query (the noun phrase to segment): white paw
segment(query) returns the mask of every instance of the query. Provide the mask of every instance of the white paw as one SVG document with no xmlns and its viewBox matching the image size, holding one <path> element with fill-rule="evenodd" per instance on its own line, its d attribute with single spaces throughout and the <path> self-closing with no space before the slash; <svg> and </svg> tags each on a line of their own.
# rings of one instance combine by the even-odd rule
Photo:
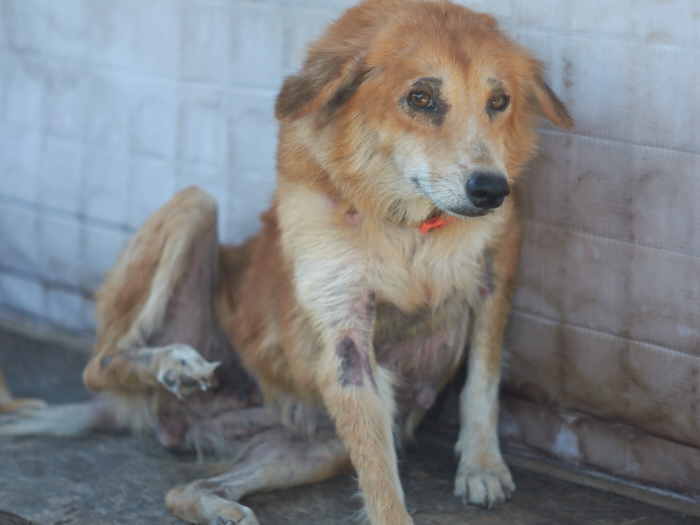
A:
<svg viewBox="0 0 700 525">
<path fill-rule="evenodd" d="M 476 466 L 461 458 L 455 480 L 455 487 L 454 494 L 465 502 L 491 509 L 509 499 L 516 488 L 508 468 L 502 460 L 493 462 L 487 466 Z"/>
<path fill-rule="evenodd" d="M 235 503 L 231 503 L 226 505 L 224 509 L 219 509 L 219 513 L 212 525 L 260 525 L 255 515 L 251 509 L 242 505 Z"/>
<path fill-rule="evenodd" d="M 182 344 L 174 344 L 162 348 L 156 358 L 158 369 L 156 377 L 159 382 L 181 400 L 186 396 L 197 390 L 205 391 L 211 386 L 214 370 L 219 366 L 221 362 L 208 362 L 192 347 Z"/>
</svg>

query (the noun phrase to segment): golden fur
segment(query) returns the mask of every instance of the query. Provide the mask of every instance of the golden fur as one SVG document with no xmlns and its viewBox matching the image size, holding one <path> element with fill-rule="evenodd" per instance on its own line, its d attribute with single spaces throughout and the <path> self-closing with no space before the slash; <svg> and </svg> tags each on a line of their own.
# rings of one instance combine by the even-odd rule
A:
<svg viewBox="0 0 700 525">
<path fill-rule="evenodd" d="M 410 435 L 439 392 L 468 355 L 468 378 L 461 399 L 456 495 L 475 504 L 493 506 L 505 500 L 515 488 L 499 449 L 496 430 L 502 340 L 513 291 L 520 236 L 514 197 L 504 198 L 536 150 L 535 124 L 538 114 L 565 128 L 573 124 L 562 104 L 544 82 L 541 63 L 498 31 L 495 19 L 445 1 L 369 0 L 349 10 L 311 46 L 301 71 L 285 80 L 275 108 L 279 120 L 278 181 L 273 207 L 264 215 L 261 234 L 240 247 L 220 247 L 216 238 L 216 206 L 212 198 L 197 189 L 184 190 L 139 229 L 97 295 L 98 342 L 83 378 L 87 386 L 121 400 L 110 408 L 115 423 L 152 424 L 165 446 L 215 448 L 236 442 L 237 466 L 229 473 L 171 490 L 166 503 L 175 514 L 192 523 L 257 523 L 252 511 L 237 502 L 248 493 L 321 480 L 354 466 L 370 521 L 375 524 L 409 524 L 396 464 L 395 439 Z M 482 206 L 470 185 L 480 175 L 502 188 L 501 194 Z M 435 215 L 452 218 L 442 229 L 421 234 L 417 226 Z"/>
</svg>

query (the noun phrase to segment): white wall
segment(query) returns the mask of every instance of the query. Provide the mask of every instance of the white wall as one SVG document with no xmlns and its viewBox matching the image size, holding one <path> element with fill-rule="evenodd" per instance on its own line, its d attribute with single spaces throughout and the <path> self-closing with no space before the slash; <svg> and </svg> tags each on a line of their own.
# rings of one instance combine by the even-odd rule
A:
<svg viewBox="0 0 700 525">
<path fill-rule="evenodd" d="M 0 305 L 3 315 L 18 315 L 72 330 L 89 330 L 93 327 L 91 293 L 114 262 L 126 239 L 145 218 L 181 188 L 197 183 L 212 193 L 220 203 L 220 232 L 225 241 L 240 241 L 258 228 L 258 215 L 268 206 L 274 179 L 275 125 L 272 108 L 281 80 L 299 65 L 306 41 L 343 8 L 341 2 L 271 2 L 147 0 L 0 0 Z"/>
<path fill-rule="evenodd" d="M 198 183 L 219 200 L 221 237 L 238 242 L 258 228 L 257 215 L 268 206 L 274 176 L 275 124 L 271 108 L 282 78 L 299 66 L 304 45 L 330 19 L 354 2 L 343 0 L 0 0 L 0 305 L 2 316 L 25 316 L 71 330 L 90 330 L 93 326 L 90 295 L 115 260 L 126 239 L 149 214 L 182 187 Z M 477 0 L 463 3 L 496 14 L 509 34 L 532 49 L 549 65 L 552 86 L 570 106 L 578 124 L 572 135 L 547 129 L 543 136 L 550 167 L 552 155 L 563 162 L 601 144 L 641 151 L 676 164 L 679 176 L 698 175 L 700 117 L 700 4 L 693 0 L 640 1 L 578 0 Z M 681 249 L 699 256 L 697 243 L 678 233 L 672 220 L 669 231 Z M 697 197 L 698 185 L 692 185 L 691 196 Z"/>
</svg>

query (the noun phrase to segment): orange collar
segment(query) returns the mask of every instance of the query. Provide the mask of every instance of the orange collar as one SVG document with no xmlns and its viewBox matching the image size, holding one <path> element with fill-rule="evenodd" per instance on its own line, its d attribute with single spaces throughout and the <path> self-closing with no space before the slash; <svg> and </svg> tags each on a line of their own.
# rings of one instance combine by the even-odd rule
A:
<svg viewBox="0 0 700 525">
<path fill-rule="evenodd" d="M 454 217 L 441 213 L 426 220 L 419 225 L 412 227 L 417 227 L 421 233 L 425 234 L 434 231 L 439 230 L 452 221 Z M 355 208 L 351 207 L 344 215 L 347 220 L 355 224 L 359 224 L 362 220 Z M 328 203 L 332 208 L 336 208 L 338 206 L 338 202 L 329 195 L 327 193 L 325 196 Z"/>
<path fill-rule="evenodd" d="M 454 219 L 450 216 L 446 216 L 441 214 L 434 217 L 423 222 L 419 227 L 419 231 L 424 234 L 435 230 L 439 230 Z"/>
</svg>

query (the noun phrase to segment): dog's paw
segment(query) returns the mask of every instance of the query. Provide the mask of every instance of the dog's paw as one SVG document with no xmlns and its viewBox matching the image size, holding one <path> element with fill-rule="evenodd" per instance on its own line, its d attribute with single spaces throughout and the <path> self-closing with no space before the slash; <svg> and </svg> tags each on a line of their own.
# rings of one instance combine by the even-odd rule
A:
<svg viewBox="0 0 700 525">
<path fill-rule="evenodd" d="M 230 503 L 219 509 L 217 517 L 211 525 L 260 525 L 255 515 L 251 509 L 242 505 L 235 503 Z"/>
<path fill-rule="evenodd" d="M 456 477 L 454 494 L 465 502 L 490 509 L 509 499 L 516 488 L 508 468 L 502 460 L 485 467 L 472 465 L 463 458 L 459 465 Z"/>
<path fill-rule="evenodd" d="M 182 344 L 174 344 L 163 348 L 156 358 L 157 366 L 157 380 L 180 400 L 195 391 L 199 390 L 203 391 L 208 389 L 212 384 L 214 372 L 221 362 L 208 362 L 193 347 Z"/>
</svg>

